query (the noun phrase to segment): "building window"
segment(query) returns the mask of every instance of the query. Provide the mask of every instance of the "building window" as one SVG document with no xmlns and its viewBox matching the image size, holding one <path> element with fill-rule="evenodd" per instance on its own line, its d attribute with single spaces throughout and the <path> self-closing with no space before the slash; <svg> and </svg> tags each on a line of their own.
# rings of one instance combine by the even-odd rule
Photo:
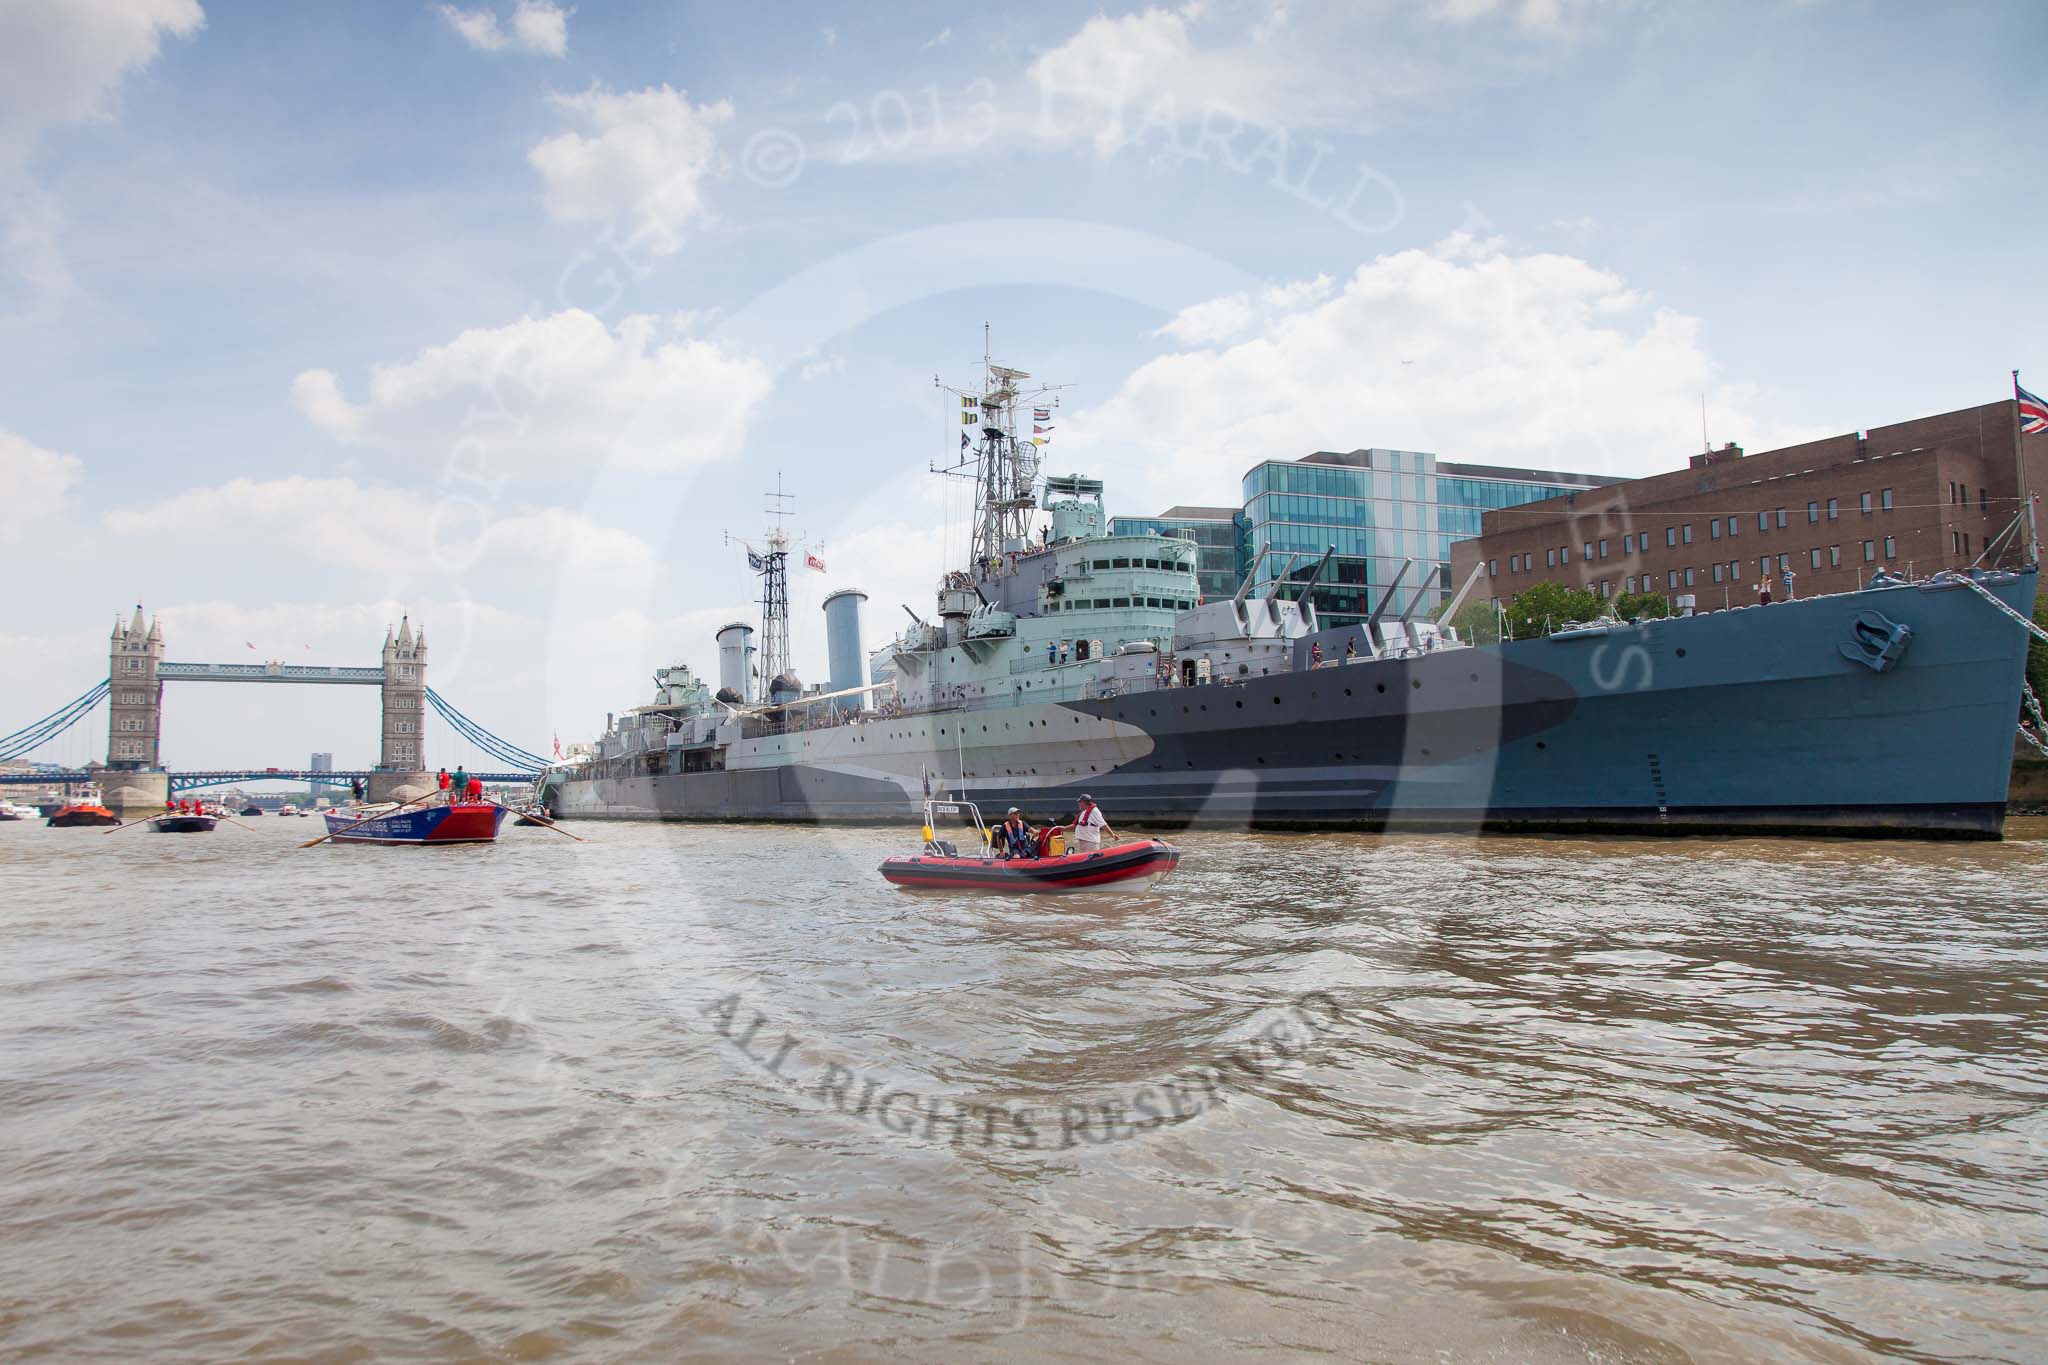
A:
<svg viewBox="0 0 2048 1365">
<path fill-rule="evenodd" d="M 1497 576 L 1497 560 L 1490 558 L 1487 562 L 1487 573 L 1489 577 Z"/>
<path fill-rule="evenodd" d="M 1612 598 L 1612 586 L 1610 580 L 1602 580 L 1600 586 L 1600 592 L 1603 599 Z"/>
<path fill-rule="evenodd" d="M 1810 500 L 1807 505 L 1808 524 L 1817 524 L 1819 517 L 1819 501 Z"/>
<path fill-rule="evenodd" d="M 1829 520 L 1834 520 L 1838 519 L 1838 499 L 1830 497 L 1827 501 L 1827 516 Z"/>
<path fill-rule="evenodd" d="M 1862 543 L 1863 558 L 1865 562 L 1873 562 L 1876 557 L 1876 549 L 1874 541 L 1866 539 Z"/>
<path fill-rule="evenodd" d="M 1678 572 L 1675 568 L 1667 571 L 1667 587 L 1675 589 L 1678 585 Z"/>
<path fill-rule="evenodd" d="M 140 660 L 131 658 L 126 661 L 126 671 L 131 672 L 140 672 L 142 665 Z"/>
<path fill-rule="evenodd" d="M 1717 562 L 1711 566 L 1712 568 L 1711 578 L 1713 582 L 1718 583 L 1723 582 L 1724 568 L 1721 563 Z"/>
<path fill-rule="evenodd" d="M 1690 587 L 1694 586 L 1695 580 L 1695 570 L 1689 566 L 1683 572 L 1683 579 L 1685 586 Z"/>
<path fill-rule="evenodd" d="M 1894 506 L 1894 490 L 1888 487 L 1880 490 L 1880 503 L 1882 510 L 1891 511 Z"/>
<path fill-rule="evenodd" d="M 1960 533 L 1953 530 L 1951 532 L 1951 539 L 1952 553 L 1956 554 L 1960 554 L 1962 550 Z"/>
<path fill-rule="evenodd" d="M 1860 512 L 1865 515 L 1871 514 L 1873 510 L 1873 501 L 1872 494 L 1866 491 L 1860 494 Z"/>
<path fill-rule="evenodd" d="M 1718 518 L 1709 522 L 1711 540 L 1717 540 L 1721 538 L 1721 524 Z"/>
<path fill-rule="evenodd" d="M 1677 527 L 1667 526 L 1666 531 L 1666 543 L 1667 547 L 1674 547 L 1677 543 Z"/>
<path fill-rule="evenodd" d="M 1594 557 L 1594 543 L 1589 541 L 1584 543 L 1583 550 L 1584 550 L 1583 559 L 1590 562 Z"/>
<path fill-rule="evenodd" d="M 395 726 L 395 732 L 402 734 L 410 734 L 415 732 L 416 727 L 414 722 L 408 721 L 398 721 Z"/>
<path fill-rule="evenodd" d="M 1598 550 L 1599 558 L 1605 561 L 1609 556 L 1609 539 L 1603 538 L 1598 541 Z"/>
<path fill-rule="evenodd" d="M 1829 567 L 1833 568 L 1841 566 L 1841 547 L 1837 545 L 1831 545 L 1828 552 L 1829 556 Z"/>
<path fill-rule="evenodd" d="M 1821 552 L 1819 548 L 1815 547 L 1809 551 L 1809 558 L 1810 568 L 1817 569 L 1820 567 L 1820 560 Z"/>
<path fill-rule="evenodd" d="M 1738 520 L 1736 516 L 1731 515 L 1726 518 L 1726 529 L 1728 538 L 1735 538 L 1738 531 Z"/>
<path fill-rule="evenodd" d="M 1769 528 L 1769 513 L 1760 511 L 1757 518 L 1759 532 L 1766 532 Z"/>
<path fill-rule="evenodd" d="M 1632 594 L 1636 592 L 1637 579 L 1634 575 L 1630 575 L 1625 580 L 1625 589 L 1627 593 Z"/>
<path fill-rule="evenodd" d="M 1556 567 L 1556 553 L 1555 549 L 1550 549 L 1546 551 L 1546 567 Z"/>
<path fill-rule="evenodd" d="M 1776 524 L 1777 529 L 1785 529 L 1788 525 L 1786 508 L 1775 508 Z"/>
<path fill-rule="evenodd" d="M 1566 565 L 1570 564 L 1569 545 L 1560 548 L 1558 552 L 1560 563 Z"/>
<path fill-rule="evenodd" d="M 1979 506 L 1980 504 L 1980 514 L 1984 515 L 1988 515 L 1988 492 L 1980 485 Z"/>
<path fill-rule="evenodd" d="M 1888 560 L 1896 558 L 1895 538 L 1891 536 L 1885 536 L 1883 543 L 1884 557 Z"/>
<path fill-rule="evenodd" d="M 1634 537 L 1633 533 L 1624 534 L 1623 543 L 1623 551 L 1625 555 L 1633 554 L 1635 550 Z"/>
</svg>

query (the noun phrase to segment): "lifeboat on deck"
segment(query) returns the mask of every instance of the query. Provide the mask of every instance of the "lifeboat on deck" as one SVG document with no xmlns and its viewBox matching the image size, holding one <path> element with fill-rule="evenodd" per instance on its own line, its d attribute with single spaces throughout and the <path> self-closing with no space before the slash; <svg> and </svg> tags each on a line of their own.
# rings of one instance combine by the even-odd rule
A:
<svg viewBox="0 0 2048 1365">
<path fill-rule="evenodd" d="M 1175 870 L 1180 854 L 1179 848 L 1160 840 L 1129 841 L 1095 850 L 1067 852 L 1027 859 L 998 859 L 986 851 L 990 846 L 989 832 L 973 802 L 926 803 L 925 848 L 921 854 L 889 857 L 879 869 L 886 880 L 898 886 L 923 889 L 965 889 L 1033 893 L 1091 889 L 1126 882 L 1157 879 Z M 971 815 L 982 852 L 961 853 L 949 842 L 934 837 L 934 815 Z"/>
</svg>

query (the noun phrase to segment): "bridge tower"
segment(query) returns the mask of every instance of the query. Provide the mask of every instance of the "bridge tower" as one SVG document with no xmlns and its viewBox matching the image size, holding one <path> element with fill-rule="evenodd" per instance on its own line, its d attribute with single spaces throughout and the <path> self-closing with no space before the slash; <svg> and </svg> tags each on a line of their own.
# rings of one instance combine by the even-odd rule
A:
<svg viewBox="0 0 2048 1365">
<path fill-rule="evenodd" d="M 416 636 L 406 616 L 395 635 L 388 629 L 383 648 L 382 727 L 379 770 L 411 774 L 425 771 L 424 741 L 428 653 L 423 627 Z"/>
<path fill-rule="evenodd" d="M 158 770 L 161 766 L 159 749 L 162 691 L 159 669 L 165 648 L 159 621 L 153 621 L 145 628 L 142 605 L 137 604 L 131 623 L 124 626 L 117 615 L 110 639 L 108 769 L 133 772 Z"/>
</svg>

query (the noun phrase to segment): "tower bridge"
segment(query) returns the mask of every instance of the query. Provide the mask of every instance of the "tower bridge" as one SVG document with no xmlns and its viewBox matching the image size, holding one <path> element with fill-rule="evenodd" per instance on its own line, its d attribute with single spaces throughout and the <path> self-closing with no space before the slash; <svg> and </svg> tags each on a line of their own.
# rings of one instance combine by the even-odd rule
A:
<svg viewBox="0 0 2048 1365">
<path fill-rule="evenodd" d="M 80 722 L 103 699 L 108 702 L 107 770 L 103 780 L 108 805 L 122 804 L 122 817 L 160 808 L 170 791 L 231 782 L 309 776 L 296 770 L 172 773 L 163 766 L 160 741 L 165 683 L 194 682 L 374 686 L 381 690 L 379 761 L 374 768 L 358 773 L 320 774 L 332 778 L 362 777 L 371 800 L 387 800 L 397 788 L 430 782 L 423 743 L 427 713 L 431 708 L 460 735 L 509 771 L 477 775 L 494 782 L 526 780 L 546 765 L 545 760 L 482 729 L 427 686 L 429 652 L 423 627 L 416 632 L 407 617 L 387 631 L 378 666 L 320 666 L 283 663 L 202 663 L 167 661 L 160 619 L 146 622 L 140 603 L 126 624 L 117 618 L 110 636 L 108 679 L 53 714 L 0 739 L 0 760 L 18 757 Z"/>
</svg>

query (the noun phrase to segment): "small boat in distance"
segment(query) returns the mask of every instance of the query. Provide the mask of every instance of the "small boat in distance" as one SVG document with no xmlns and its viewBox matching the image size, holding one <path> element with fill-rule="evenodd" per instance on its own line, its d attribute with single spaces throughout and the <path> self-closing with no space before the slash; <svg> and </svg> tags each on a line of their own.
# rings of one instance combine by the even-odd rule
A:
<svg viewBox="0 0 2048 1365">
<path fill-rule="evenodd" d="M 296 805 L 291 803 L 286 803 L 278 808 L 277 814 L 281 817 L 297 815 L 301 813 Z"/>
<path fill-rule="evenodd" d="M 1066 851 L 1057 839 L 1041 839 L 1046 857 L 999 859 L 993 855 L 990 834 L 974 802 L 927 802 L 924 828 L 925 848 L 920 855 L 898 855 L 885 860 L 880 869 L 885 880 L 905 888 L 991 890 L 1018 893 L 1060 892 L 1090 889 L 1133 880 L 1155 880 L 1175 870 L 1180 855 L 1178 847 L 1159 840 L 1132 841 L 1088 851 Z M 951 842 L 936 838 L 934 816 L 971 817 L 978 836 L 978 848 L 963 854 Z"/>
<path fill-rule="evenodd" d="M 112 811 L 96 803 L 71 803 L 61 807 L 47 818 L 46 826 L 65 828 L 91 826 L 119 825 L 121 821 Z"/>
<path fill-rule="evenodd" d="M 41 815 L 35 808 L 0 801 L 0 822 L 24 820 Z"/>
<path fill-rule="evenodd" d="M 155 832 L 179 833 L 210 832 L 216 828 L 218 817 L 195 810 L 183 812 L 168 811 L 163 814 L 151 817 L 150 824 Z"/>
<path fill-rule="evenodd" d="M 255 817 L 263 815 L 265 811 L 259 806 L 252 803 L 246 805 L 238 812 L 241 817 Z"/>
</svg>

